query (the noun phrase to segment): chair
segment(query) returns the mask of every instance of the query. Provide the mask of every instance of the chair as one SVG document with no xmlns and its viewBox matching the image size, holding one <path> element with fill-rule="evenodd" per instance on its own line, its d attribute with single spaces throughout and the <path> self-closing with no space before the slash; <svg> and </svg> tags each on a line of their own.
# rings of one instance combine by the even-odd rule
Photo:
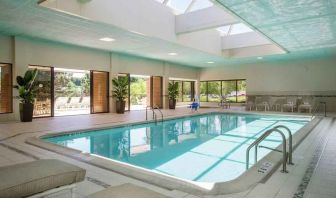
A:
<svg viewBox="0 0 336 198">
<path fill-rule="evenodd" d="M 192 113 L 194 111 L 198 111 L 198 109 L 200 105 L 197 97 L 195 97 L 192 103 L 193 104 L 190 104 L 189 108 L 191 108 Z"/>
<path fill-rule="evenodd" d="M 253 109 L 254 107 L 255 109 L 255 105 L 253 101 L 247 101 L 246 106 L 246 110 L 252 111 Z"/>
<path fill-rule="evenodd" d="M 312 104 L 314 104 L 313 99 L 312 97 L 306 97 L 302 99 L 302 103 L 300 104 L 299 104 L 298 108 L 298 112 L 302 112 L 302 110 L 308 111 L 310 114 L 312 111 Z"/>
<path fill-rule="evenodd" d="M 83 181 L 85 178 L 86 170 L 68 163 L 53 159 L 44 159 L 31 162 L 19 164 L 8 166 L 0 167 L 0 198 L 22 197 L 26 197 L 31 196 L 31 198 L 43 197 L 60 192 L 66 190 L 70 189 L 71 193 L 75 183 Z"/>
<path fill-rule="evenodd" d="M 259 108 L 264 109 L 264 111 L 268 111 L 270 110 L 270 106 L 268 101 L 269 101 L 268 97 L 256 97 L 256 110 L 258 111 Z"/>
<path fill-rule="evenodd" d="M 287 98 L 287 103 L 286 103 L 282 105 L 282 111 L 290 109 L 292 113 L 293 111 L 294 113 L 294 109 L 295 110 L 297 106 L 296 102 L 297 104 L 297 98 L 289 97 L 291 98 Z"/>
<path fill-rule="evenodd" d="M 221 98 L 220 103 L 219 101 L 219 106 L 223 108 L 229 109 L 230 107 L 230 103 L 227 99 L 226 96 L 222 95 Z"/>
</svg>

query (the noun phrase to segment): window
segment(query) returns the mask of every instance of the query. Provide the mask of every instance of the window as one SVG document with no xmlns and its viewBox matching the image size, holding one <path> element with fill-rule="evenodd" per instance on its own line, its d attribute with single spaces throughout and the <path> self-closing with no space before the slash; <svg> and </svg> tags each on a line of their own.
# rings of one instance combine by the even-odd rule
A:
<svg viewBox="0 0 336 198">
<path fill-rule="evenodd" d="M 245 103 L 246 101 L 246 80 L 224 80 L 220 81 L 201 81 L 200 84 L 200 101 L 203 102 L 220 102 L 222 96 L 226 96 L 225 97 L 229 102 L 234 103 Z"/>
<path fill-rule="evenodd" d="M 183 100 L 184 102 L 188 102 L 192 101 L 193 96 L 192 95 L 192 82 L 188 81 L 184 81 L 183 84 L 183 88 L 182 92 L 183 96 Z"/>
<path fill-rule="evenodd" d="M 12 111 L 12 68 L 10 64 L 0 64 L 0 113 L 11 113 Z"/>
<path fill-rule="evenodd" d="M 209 82 L 208 83 L 208 89 L 207 87 L 208 93 L 208 102 L 220 102 L 221 98 L 221 81 L 211 81 Z"/>
<path fill-rule="evenodd" d="M 207 82 L 200 82 L 200 102 L 206 102 L 207 100 Z"/>
<path fill-rule="evenodd" d="M 246 80 L 238 80 L 237 83 L 237 102 L 246 102 Z"/>
<path fill-rule="evenodd" d="M 179 93 L 177 98 L 177 102 L 191 102 L 194 98 L 194 90 L 195 82 L 191 81 L 179 81 L 171 80 L 168 82 L 173 83 L 178 82 L 178 87 Z"/>
<path fill-rule="evenodd" d="M 236 23 L 238 24 L 233 24 L 220 27 L 215 30 L 219 31 L 221 36 L 227 36 L 241 34 L 251 32 L 253 32 L 253 30 L 249 27 L 246 25 L 242 23 Z"/>
<path fill-rule="evenodd" d="M 237 93 L 236 81 L 222 81 L 222 95 L 225 96 L 228 101 L 234 103 L 238 101 L 236 99 Z"/>
</svg>

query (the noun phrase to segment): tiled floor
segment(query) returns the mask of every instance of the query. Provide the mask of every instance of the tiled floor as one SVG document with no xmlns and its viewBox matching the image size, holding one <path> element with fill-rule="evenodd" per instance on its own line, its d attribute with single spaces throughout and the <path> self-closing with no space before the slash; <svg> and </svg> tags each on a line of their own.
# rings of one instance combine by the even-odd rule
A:
<svg viewBox="0 0 336 198">
<path fill-rule="evenodd" d="M 0 124 L 0 166 L 3 166 L 35 160 L 39 158 L 55 158 L 69 162 L 84 168 L 88 171 L 85 181 L 77 185 L 75 192 L 75 197 L 83 197 L 103 189 L 109 186 L 114 186 L 125 183 L 131 183 L 148 188 L 169 196 L 179 198 L 186 197 L 190 198 L 195 197 L 201 197 L 178 191 L 171 191 L 164 189 L 106 170 L 48 151 L 24 143 L 25 139 L 31 136 L 68 130 L 78 130 L 90 127 L 100 127 L 132 122 L 145 121 L 145 111 L 135 111 L 124 115 L 108 114 L 104 114 L 73 116 L 41 119 L 36 119 L 31 123 L 27 123 L 13 122 Z M 311 163 L 314 153 L 320 144 L 324 144 L 322 153 L 316 166 L 316 170 L 311 176 L 311 182 L 306 186 L 304 196 L 311 197 L 336 197 L 336 157 L 336 133 L 336 126 L 335 119 L 327 118 L 320 122 L 294 152 L 294 158 L 295 166 L 289 166 L 290 174 L 284 174 L 277 171 L 264 183 L 259 183 L 253 188 L 241 193 L 227 195 L 211 196 L 203 196 L 208 198 L 215 197 L 227 198 L 250 197 L 266 198 L 274 197 L 278 198 L 287 197 L 293 197 L 298 190 L 304 176 Z M 190 110 L 185 108 L 181 108 L 174 110 L 163 110 L 164 117 L 168 117 L 180 115 L 190 114 Z M 220 109 L 212 109 L 201 109 L 199 112 L 224 111 Z M 233 111 L 242 110 L 239 108 L 233 108 Z M 324 137 L 328 141 L 319 141 Z M 60 195 L 57 197 L 65 197 L 65 195 Z"/>
</svg>

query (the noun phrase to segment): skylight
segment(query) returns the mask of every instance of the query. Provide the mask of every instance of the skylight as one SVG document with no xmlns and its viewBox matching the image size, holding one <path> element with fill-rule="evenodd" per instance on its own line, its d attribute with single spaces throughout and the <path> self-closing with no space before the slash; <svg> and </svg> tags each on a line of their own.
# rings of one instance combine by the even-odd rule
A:
<svg viewBox="0 0 336 198">
<path fill-rule="evenodd" d="M 207 8 L 213 6 L 213 3 L 209 0 L 156 0 L 157 2 L 162 3 L 169 7 L 176 12 L 174 13 L 177 14 L 181 14 L 185 13 L 199 10 Z"/>
<path fill-rule="evenodd" d="M 168 6 L 175 10 L 179 13 L 183 13 L 187 10 L 189 6 L 192 2 L 192 0 L 169 0 L 167 4 L 167 6 Z"/>
<path fill-rule="evenodd" d="M 191 5 L 189 12 L 190 10 L 190 12 L 203 9 L 213 6 L 213 3 L 207 0 L 194 0 L 193 5 Z"/>
<path fill-rule="evenodd" d="M 237 24 L 233 24 L 220 27 L 216 29 L 216 30 L 220 32 L 221 36 L 225 36 L 241 34 L 251 32 L 253 32 L 253 30 L 244 24 L 243 23 L 239 23 Z"/>
</svg>

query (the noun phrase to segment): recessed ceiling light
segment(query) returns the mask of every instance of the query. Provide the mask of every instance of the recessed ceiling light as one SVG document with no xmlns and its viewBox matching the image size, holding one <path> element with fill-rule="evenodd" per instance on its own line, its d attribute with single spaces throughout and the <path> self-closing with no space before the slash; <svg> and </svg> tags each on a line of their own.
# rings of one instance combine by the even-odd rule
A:
<svg viewBox="0 0 336 198">
<path fill-rule="evenodd" d="M 206 63 L 211 64 L 216 63 L 212 61 L 209 61 Z"/>
<path fill-rule="evenodd" d="M 99 40 L 109 42 L 115 41 L 115 39 L 107 37 L 102 37 L 104 38 L 100 38 Z"/>
<path fill-rule="evenodd" d="M 257 59 L 261 60 L 262 59 L 264 58 L 262 57 L 257 57 Z"/>
<path fill-rule="evenodd" d="M 168 54 L 168 55 L 173 56 L 179 55 L 177 53 L 173 52 L 169 53 Z"/>
</svg>

